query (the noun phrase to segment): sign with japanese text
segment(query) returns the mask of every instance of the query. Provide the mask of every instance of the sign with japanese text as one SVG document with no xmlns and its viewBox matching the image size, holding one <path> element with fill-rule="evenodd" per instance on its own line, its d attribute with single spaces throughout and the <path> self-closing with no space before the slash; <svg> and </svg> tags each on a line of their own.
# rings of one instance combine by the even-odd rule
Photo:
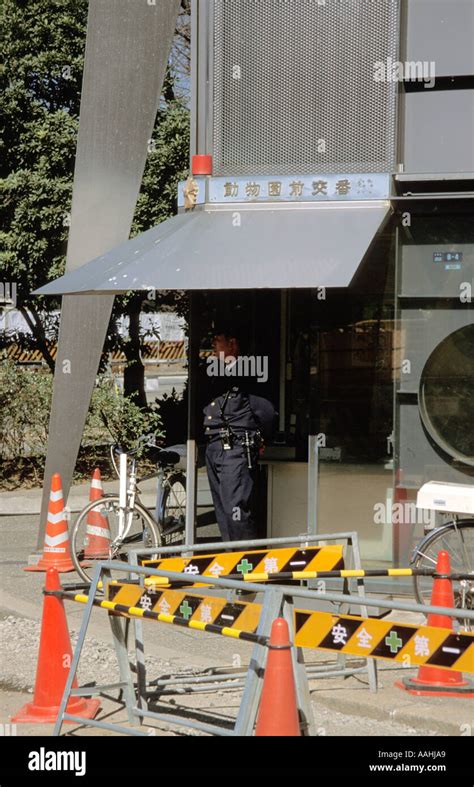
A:
<svg viewBox="0 0 474 787">
<path fill-rule="evenodd" d="M 295 615 L 295 646 L 335 651 L 356 656 L 389 659 L 409 666 L 418 665 L 436 666 L 470 673 L 474 672 L 474 633 L 455 633 L 448 629 L 430 626 L 419 626 L 387 620 L 335 615 L 324 612 L 315 612 L 296 610 Z"/>
<path fill-rule="evenodd" d="M 196 204 L 256 203 L 263 202 L 286 202 L 290 203 L 309 202 L 345 201 L 389 199 L 390 193 L 390 174 L 370 173 L 368 174 L 342 174 L 299 176 L 259 176 L 242 178 L 222 177 L 196 178 L 198 193 Z M 185 207 L 184 192 L 187 183 L 180 183 L 178 193 L 178 207 Z"/>
<path fill-rule="evenodd" d="M 117 582 L 107 584 L 106 599 L 116 604 L 167 615 L 175 616 L 187 621 L 194 621 L 203 624 L 211 624 L 253 633 L 257 629 L 261 613 L 261 605 L 252 603 L 240 602 L 230 602 L 224 598 L 203 596 L 172 590 L 163 590 L 152 585 L 143 588 L 136 584 Z"/>
<path fill-rule="evenodd" d="M 303 202 L 353 200 L 386 199 L 389 195 L 389 176 L 382 174 L 346 174 L 341 175 L 280 177 L 260 177 L 243 179 L 221 178 L 214 178 L 209 181 L 209 203 L 276 201 Z"/>
<path fill-rule="evenodd" d="M 193 575 L 198 574 L 215 578 L 235 574 L 240 575 L 269 574 L 290 571 L 317 571 L 341 569 L 344 567 L 342 544 L 300 548 L 294 547 L 223 553 L 208 555 L 196 555 L 192 557 L 170 557 L 157 560 L 143 560 L 142 564 L 146 567 L 165 571 L 182 572 L 188 574 L 191 582 L 182 584 L 193 585 Z M 196 587 L 205 585 L 196 583 Z M 178 583 L 173 582 L 173 587 Z"/>
</svg>

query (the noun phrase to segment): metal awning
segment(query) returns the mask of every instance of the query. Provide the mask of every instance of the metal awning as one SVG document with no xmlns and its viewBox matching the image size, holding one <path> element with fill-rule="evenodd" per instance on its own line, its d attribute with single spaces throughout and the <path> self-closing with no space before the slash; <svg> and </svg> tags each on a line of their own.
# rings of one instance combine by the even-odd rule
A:
<svg viewBox="0 0 474 787">
<path fill-rule="evenodd" d="M 372 241 L 387 219 L 390 211 L 390 202 L 377 200 L 351 203 L 300 204 L 296 207 L 285 205 L 234 205 L 221 208 L 209 207 L 180 214 L 37 290 L 35 294 L 53 295 L 79 293 L 120 293 L 132 290 L 231 290 L 235 289 L 341 287 L 349 285 Z"/>
</svg>

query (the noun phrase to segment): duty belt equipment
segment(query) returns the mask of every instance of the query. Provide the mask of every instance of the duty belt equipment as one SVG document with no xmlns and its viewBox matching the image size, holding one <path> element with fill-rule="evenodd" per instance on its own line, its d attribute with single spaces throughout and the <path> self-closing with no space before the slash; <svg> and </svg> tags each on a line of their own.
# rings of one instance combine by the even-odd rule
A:
<svg viewBox="0 0 474 787">
<path fill-rule="evenodd" d="M 261 444 L 261 433 L 257 430 L 252 433 L 246 429 L 244 432 L 244 437 L 240 438 L 232 428 L 225 414 L 225 409 L 231 392 L 229 390 L 225 395 L 223 404 L 219 403 L 221 417 L 224 427 L 219 430 L 219 435 L 224 450 L 231 450 L 233 446 L 234 442 L 240 442 L 243 446 L 246 452 L 248 469 L 252 470 L 254 466 L 254 459 L 251 448 L 258 449 Z"/>
</svg>

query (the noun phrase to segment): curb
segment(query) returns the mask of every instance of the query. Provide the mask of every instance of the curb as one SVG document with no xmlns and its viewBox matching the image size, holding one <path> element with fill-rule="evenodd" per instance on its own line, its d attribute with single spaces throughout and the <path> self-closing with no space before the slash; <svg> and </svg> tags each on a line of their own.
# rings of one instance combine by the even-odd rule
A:
<svg viewBox="0 0 474 787">
<path fill-rule="evenodd" d="M 357 700 L 350 697 L 342 697 L 331 691 L 331 696 L 325 696 L 324 689 L 317 693 L 311 692 L 312 701 L 316 706 L 315 711 L 317 715 L 317 704 L 322 704 L 326 709 L 363 718 L 369 718 L 383 722 L 391 721 L 411 727 L 424 734 L 435 732 L 447 736 L 461 737 L 463 724 L 468 725 L 472 723 L 472 710 L 466 698 L 464 708 L 458 708 L 466 713 L 459 713 L 457 721 L 446 719 L 447 704 L 443 703 L 436 708 L 425 702 L 423 697 L 419 697 L 417 703 L 407 704 L 397 707 L 395 702 L 391 702 L 386 698 L 382 699 L 380 689 L 378 694 L 371 694 L 367 688 L 367 698 L 372 697 L 376 700 L 372 702 L 364 700 L 360 696 Z M 451 701 L 463 702 L 457 699 Z"/>
</svg>

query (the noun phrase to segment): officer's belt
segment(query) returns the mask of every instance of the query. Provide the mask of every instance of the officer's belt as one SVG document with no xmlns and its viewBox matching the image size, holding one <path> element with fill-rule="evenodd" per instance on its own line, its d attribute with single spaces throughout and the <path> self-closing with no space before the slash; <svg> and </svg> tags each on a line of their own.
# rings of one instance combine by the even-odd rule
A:
<svg viewBox="0 0 474 787">
<path fill-rule="evenodd" d="M 245 441 L 245 435 L 248 434 L 252 438 L 257 434 L 258 430 L 256 429 L 251 429 L 243 430 L 232 427 L 232 431 L 231 438 L 239 443 Z M 221 430 L 212 433 L 208 433 L 207 437 L 210 444 L 211 443 L 217 441 L 217 440 L 222 441 L 222 437 Z"/>
</svg>

